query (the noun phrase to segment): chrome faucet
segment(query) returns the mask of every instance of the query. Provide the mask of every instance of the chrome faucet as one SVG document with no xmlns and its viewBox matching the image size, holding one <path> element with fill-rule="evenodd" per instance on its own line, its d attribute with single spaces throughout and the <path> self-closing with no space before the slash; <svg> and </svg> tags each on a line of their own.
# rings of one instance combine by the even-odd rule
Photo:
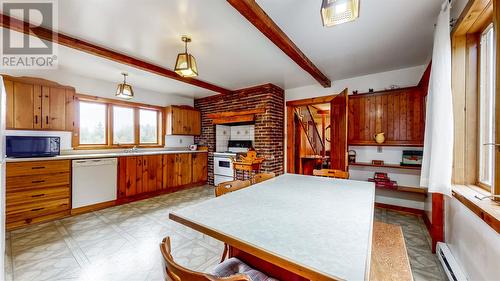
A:
<svg viewBox="0 0 500 281">
<path fill-rule="evenodd" d="M 129 149 L 125 149 L 124 152 L 127 153 L 133 153 L 138 152 L 138 148 L 137 146 L 133 146 L 133 147 Z"/>
</svg>

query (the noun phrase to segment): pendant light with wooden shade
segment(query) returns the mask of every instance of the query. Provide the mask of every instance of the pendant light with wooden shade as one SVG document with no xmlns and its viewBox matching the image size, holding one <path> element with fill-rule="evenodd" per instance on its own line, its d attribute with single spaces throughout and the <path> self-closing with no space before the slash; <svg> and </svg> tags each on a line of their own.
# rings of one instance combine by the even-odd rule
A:
<svg viewBox="0 0 500 281">
<path fill-rule="evenodd" d="M 122 73 L 122 74 L 124 78 L 123 83 L 120 83 L 117 88 L 117 90 L 115 96 L 124 99 L 129 99 L 133 98 L 134 94 L 132 87 L 132 86 L 126 83 L 126 77 L 129 75 L 126 73 Z"/>
<path fill-rule="evenodd" d="M 198 76 L 198 72 L 196 63 L 196 59 L 192 55 L 188 53 L 187 49 L 187 45 L 190 41 L 191 43 L 191 38 L 187 36 L 182 36 L 181 39 L 185 44 L 185 51 L 184 53 L 180 53 L 178 54 L 176 62 L 174 71 L 181 76 L 186 77 L 194 77 Z"/>
<path fill-rule="evenodd" d="M 322 0 L 321 13 L 323 25 L 328 27 L 345 23 L 350 22 L 356 20 L 359 16 L 359 0 Z"/>
</svg>

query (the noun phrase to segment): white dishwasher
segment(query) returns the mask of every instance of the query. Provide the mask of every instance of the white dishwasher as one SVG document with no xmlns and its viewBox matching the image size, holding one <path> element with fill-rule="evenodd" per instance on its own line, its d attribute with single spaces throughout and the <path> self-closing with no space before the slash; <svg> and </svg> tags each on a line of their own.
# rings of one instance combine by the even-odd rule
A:
<svg viewBox="0 0 500 281">
<path fill-rule="evenodd" d="M 99 159 L 72 160 L 72 208 L 77 208 L 109 201 L 116 200 L 117 196 L 117 158 L 103 158 Z"/>
</svg>

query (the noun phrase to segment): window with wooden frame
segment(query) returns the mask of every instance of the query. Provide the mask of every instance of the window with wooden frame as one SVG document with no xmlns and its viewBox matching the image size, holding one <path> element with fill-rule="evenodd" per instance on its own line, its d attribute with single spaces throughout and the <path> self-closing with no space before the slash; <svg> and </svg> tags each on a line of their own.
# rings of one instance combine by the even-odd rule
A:
<svg viewBox="0 0 500 281">
<path fill-rule="evenodd" d="M 493 180 L 494 162 L 494 153 L 495 147 L 492 145 L 495 140 L 494 134 L 495 130 L 494 119 L 495 121 L 495 77 L 494 30 L 491 23 L 482 33 L 480 37 L 479 68 L 478 75 L 479 73 L 479 119 L 478 117 L 479 149 L 478 178 L 478 184 L 484 188 L 491 189 Z"/>
<path fill-rule="evenodd" d="M 84 95 L 77 95 L 75 129 L 73 140 L 73 147 L 76 149 L 100 149 L 136 147 L 159 147 L 163 146 L 163 139 L 165 135 L 163 123 L 163 108 L 156 106 L 88 96 Z"/>
<path fill-rule="evenodd" d="M 455 128 L 453 179 L 454 184 L 458 185 L 479 186 L 486 192 L 496 195 L 500 195 L 500 175 L 497 170 L 500 165 L 500 153 L 497 145 L 499 133 L 495 129 L 499 123 L 499 94 L 497 90 L 500 85 L 499 74 L 496 69 L 500 58 L 494 54 L 499 45 L 499 41 L 496 35 L 498 28 L 498 9 L 494 7 L 493 1 L 469 1 L 463 12 L 452 31 L 452 82 Z"/>
</svg>

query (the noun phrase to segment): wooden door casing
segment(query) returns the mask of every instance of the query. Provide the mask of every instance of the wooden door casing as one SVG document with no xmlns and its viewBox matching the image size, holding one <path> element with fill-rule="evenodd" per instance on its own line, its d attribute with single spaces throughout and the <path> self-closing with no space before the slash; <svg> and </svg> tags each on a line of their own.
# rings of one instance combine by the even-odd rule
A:
<svg viewBox="0 0 500 281">
<path fill-rule="evenodd" d="M 348 141 L 349 145 L 379 145 L 374 141 L 373 136 L 378 133 L 384 132 L 386 140 L 383 145 L 412 146 L 423 146 L 425 119 L 425 91 L 419 87 L 411 87 L 402 89 L 355 95 L 349 96 L 349 134 Z"/>
<path fill-rule="evenodd" d="M 348 90 L 346 89 L 331 101 L 330 113 L 332 122 L 331 121 L 330 137 L 331 141 L 330 156 L 331 161 L 330 168 L 336 170 L 347 171 L 348 153 L 348 104 Z"/>
</svg>

